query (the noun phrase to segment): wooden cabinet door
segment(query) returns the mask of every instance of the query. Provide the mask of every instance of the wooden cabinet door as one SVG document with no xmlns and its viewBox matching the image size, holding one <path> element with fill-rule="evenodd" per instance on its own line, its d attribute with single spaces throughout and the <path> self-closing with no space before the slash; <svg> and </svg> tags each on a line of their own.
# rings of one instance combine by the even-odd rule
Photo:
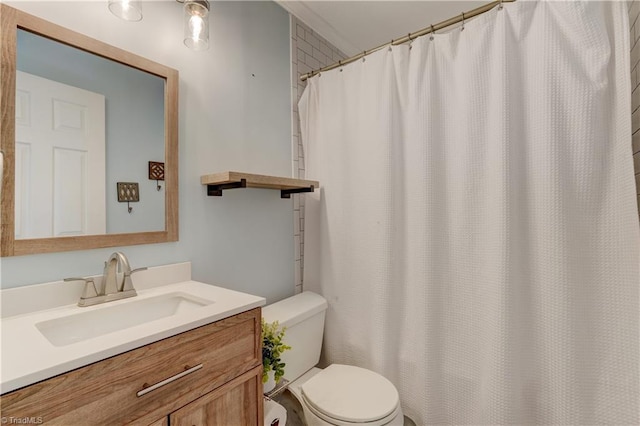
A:
<svg viewBox="0 0 640 426">
<path fill-rule="evenodd" d="M 170 416 L 170 426 L 257 426 L 263 423 L 262 372 L 263 367 L 259 366 L 238 377 L 226 384 L 174 412 Z"/>
</svg>

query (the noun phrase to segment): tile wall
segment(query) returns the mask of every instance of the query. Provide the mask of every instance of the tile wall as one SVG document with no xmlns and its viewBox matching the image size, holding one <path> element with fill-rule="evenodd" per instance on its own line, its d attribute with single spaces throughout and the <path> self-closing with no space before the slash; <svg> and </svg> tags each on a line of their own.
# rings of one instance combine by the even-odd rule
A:
<svg viewBox="0 0 640 426">
<path fill-rule="evenodd" d="M 290 14 L 291 41 L 292 99 L 292 149 L 293 167 L 292 176 L 298 178 L 305 178 L 304 156 L 301 138 L 297 103 L 306 86 L 306 82 L 300 81 L 299 76 L 314 70 L 329 65 L 346 58 L 344 54 L 294 16 Z M 294 219 L 295 289 L 297 293 L 302 292 L 304 259 L 304 195 L 294 195 Z"/>
<path fill-rule="evenodd" d="M 640 65 L 640 19 L 640 0 L 628 1 L 629 8 L 631 52 L 631 76 L 632 98 L 632 130 L 633 136 L 632 141 L 633 155 L 636 183 L 636 189 L 638 204 L 640 208 Z"/>
</svg>

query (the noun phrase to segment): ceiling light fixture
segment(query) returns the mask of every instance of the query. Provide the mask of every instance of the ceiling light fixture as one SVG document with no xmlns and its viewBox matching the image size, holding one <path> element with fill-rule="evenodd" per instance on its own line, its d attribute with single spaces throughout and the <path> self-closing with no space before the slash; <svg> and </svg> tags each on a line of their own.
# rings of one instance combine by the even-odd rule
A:
<svg viewBox="0 0 640 426">
<path fill-rule="evenodd" d="M 129 21 L 140 21 L 142 18 L 142 0 L 109 0 L 108 3 L 109 10 L 116 16 L 124 20 Z"/>
<path fill-rule="evenodd" d="M 208 49 L 209 37 L 209 33 L 208 16 L 210 8 L 209 0 L 184 0 L 184 44 L 191 49 L 196 51 Z"/>
<path fill-rule="evenodd" d="M 184 44 L 191 49 L 198 51 L 208 49 L 209 41 L 209 18 L 210 4 L 208 0 L 175 0 L 180 3 L 184 3 Z M 108 0 L 108 6 L 111 13 L 120 18 L 127 21 L 140 21 L 142 18 L 142 0 Z"/>
</svg>

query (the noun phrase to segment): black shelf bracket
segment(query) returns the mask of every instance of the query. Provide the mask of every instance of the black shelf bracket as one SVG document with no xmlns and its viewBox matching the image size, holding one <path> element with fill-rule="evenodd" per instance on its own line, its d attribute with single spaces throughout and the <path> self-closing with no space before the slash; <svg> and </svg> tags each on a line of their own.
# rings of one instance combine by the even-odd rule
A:
<svg viewBox="0 0 640 426">
<path fill-rule="evenodd" d="M 241 179 L 241 181 L 215 185 L 207 185 L 207 196 L 222 196 L 223 190 L 239 188 L 246 188 L 246 179 Z"/>
<path fill-rule="evenodd" d="M 304 188 L 286 189 L 281 190 L 281 198 L 291 198 L 291 194 L 301 193 L 305 193 L 314 192 L 314 186 L 313 185 Z"/>
</svg>

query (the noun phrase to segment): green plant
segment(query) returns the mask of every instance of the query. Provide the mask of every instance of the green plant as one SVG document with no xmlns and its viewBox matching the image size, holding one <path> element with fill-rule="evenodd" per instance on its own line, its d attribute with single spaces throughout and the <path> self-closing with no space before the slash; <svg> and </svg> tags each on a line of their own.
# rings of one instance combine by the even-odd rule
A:
<svg viewBox="0 0 640 426">
<path fill-rule="evenodd" d="M 262 382 L 265 383 L 268 381 L 268 371 L 274 371 L 274 378 L 277 383 L 284 374 L 285 363 L 280 359 L 281 353 L 292 348 L 282 342 L 285 332 L 285 328 L 280 329 L 278 321 L 271 323 L 266 322 L 262 318 L 262 344 L 263 371 Z"/>
</svg>

